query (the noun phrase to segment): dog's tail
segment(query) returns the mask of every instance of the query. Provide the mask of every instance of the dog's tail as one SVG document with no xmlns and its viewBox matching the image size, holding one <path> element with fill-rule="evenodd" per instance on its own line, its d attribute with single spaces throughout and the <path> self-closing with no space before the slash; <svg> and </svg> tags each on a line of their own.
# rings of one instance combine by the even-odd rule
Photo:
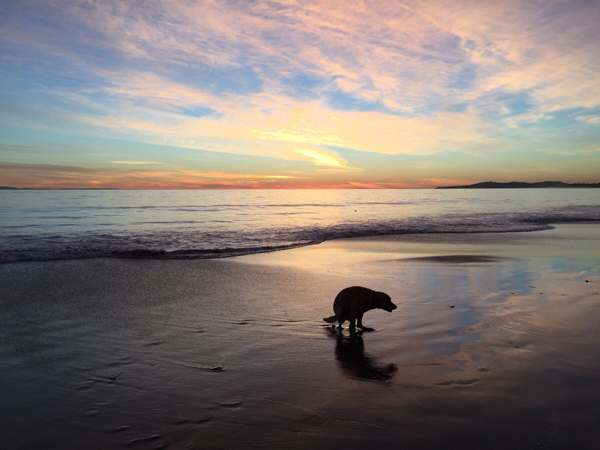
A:
<svg viewBox="0 0 600 450">
<path fill-rule="evenodd" d="M 330 323 L 334 323 L 337 319 L 337 318 L 334 314 L 333 316 L 326 318 L 322 319 L 326 322 Z"/>
</svg>

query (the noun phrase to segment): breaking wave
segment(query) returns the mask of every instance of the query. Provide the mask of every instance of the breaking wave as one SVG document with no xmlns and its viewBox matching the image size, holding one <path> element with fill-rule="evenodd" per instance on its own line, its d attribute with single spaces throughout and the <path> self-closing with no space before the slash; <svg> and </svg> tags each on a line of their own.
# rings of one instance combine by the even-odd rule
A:
<svg viewBox="0 0 600 450">
<path fill-rule="evenodd" d="M 223 212 L 222 206 L 212 205 L 215 211 L 211 220 L 181 220 L 175 223 L 167 220 L 133 221 L 126 224 L 97 222 L 91 227 L 42 223 L 9 224 L 3 227 L 0 245 L 0 262 L 39 261 L 93 258 L 201 259 L 219 258 L 286 249 L 319 243 L 328 240 L 343 238 L 412 233 L 446 233 L 523 232 L 550 229 L 553 223 L 588 221 L 600 221 L 600 205 L 575 205 L 549 208 L 539 211 L 468 212 L 419 215 L 396 218 L 391 214 L 362 215 L 349 220 L 347 213 L 321 221 L 312 214 L 303 220 L 301 212 L 297 211 L 301 219 L 291 223 L 263 220 L 259 217 L 243 220 L 217 220 Z M 236 217 L 251 215 L 255 205 L 242 205 L 243 212 Z M 279 210 L 299 210 L 306 206 L 276 205 Z M 371 202 L 371 208 L 389 208 L 391 204 Z M 82 220 L 64 217 L 60 220 Z M 324 208 L 322 204 L 310 208 Z"/>
</svg>

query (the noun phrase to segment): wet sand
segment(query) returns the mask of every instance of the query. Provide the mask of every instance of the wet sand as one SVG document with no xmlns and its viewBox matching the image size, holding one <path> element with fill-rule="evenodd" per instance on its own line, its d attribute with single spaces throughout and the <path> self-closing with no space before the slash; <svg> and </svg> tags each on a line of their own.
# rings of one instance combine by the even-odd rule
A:
<svg viewBox="0 0 600 450">
<path fill-rule="evenodd" d="M 576 224 L 536 233 L 397 236 L 334 241 L 294 250 L 220 260 L 170 261 L 106 259 L 0 265 L 0 448 L 386 448 L 597 448 L 600 437 L 597 421 L 600 412 L 600 224 Z M 392 313 L 373 311 L 365 314 L 364 324 L 377 329 L 355 340 L 335 335 L 321 319 L 332 314 L 332 302 L 339 289 L 357 284 L 388 292 L 399 308 Z"/>
</svg>

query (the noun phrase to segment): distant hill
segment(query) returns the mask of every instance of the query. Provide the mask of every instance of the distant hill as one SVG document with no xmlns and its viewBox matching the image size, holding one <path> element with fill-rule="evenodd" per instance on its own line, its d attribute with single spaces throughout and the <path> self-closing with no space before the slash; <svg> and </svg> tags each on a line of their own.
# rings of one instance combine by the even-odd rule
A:
<svg viewBox="0 0 600 450">
<path fill-rule="evenodd" d="M 521 182 L 513 182 L 503 183 L 488 181 L 490 182 L 482 182 L 471 185 L 457 186 L 445 186 L 435 188 L 437 189 L 503 189 L 526 188 L 600 188 L 600 183 L 575 183 L 571 184 L 558 181 L 549 181 L 533 183 Z"/>
<path fill-rule="evenodd" d="M 0 186 L 0 190 L 10 190 L 17 189 L 17 188 L 2 186 Z"/>
</svg>

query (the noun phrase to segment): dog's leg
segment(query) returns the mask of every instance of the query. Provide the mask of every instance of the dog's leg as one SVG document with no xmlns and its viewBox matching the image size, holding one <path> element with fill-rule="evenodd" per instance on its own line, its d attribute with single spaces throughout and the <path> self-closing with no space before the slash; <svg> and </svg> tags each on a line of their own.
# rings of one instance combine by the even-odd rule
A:
<svg viewBox="0 0 600 450">
<path fill-rule="evenodd" d="M 362 331 L 374 331 L 374 329 L 369 327 L 367 327 L 362 324 L 362 320 L 363 314 L 359 314 L 357 318 L 357 323 L 358 327 L 362 329 Z"/>
<path fill-rule="evenodd" d="M 351 338 L 356 336 L 356 318 L 354 313 L 352 313 L 349 320 L 350 324 L 349 326 Z"/>
</svg>

